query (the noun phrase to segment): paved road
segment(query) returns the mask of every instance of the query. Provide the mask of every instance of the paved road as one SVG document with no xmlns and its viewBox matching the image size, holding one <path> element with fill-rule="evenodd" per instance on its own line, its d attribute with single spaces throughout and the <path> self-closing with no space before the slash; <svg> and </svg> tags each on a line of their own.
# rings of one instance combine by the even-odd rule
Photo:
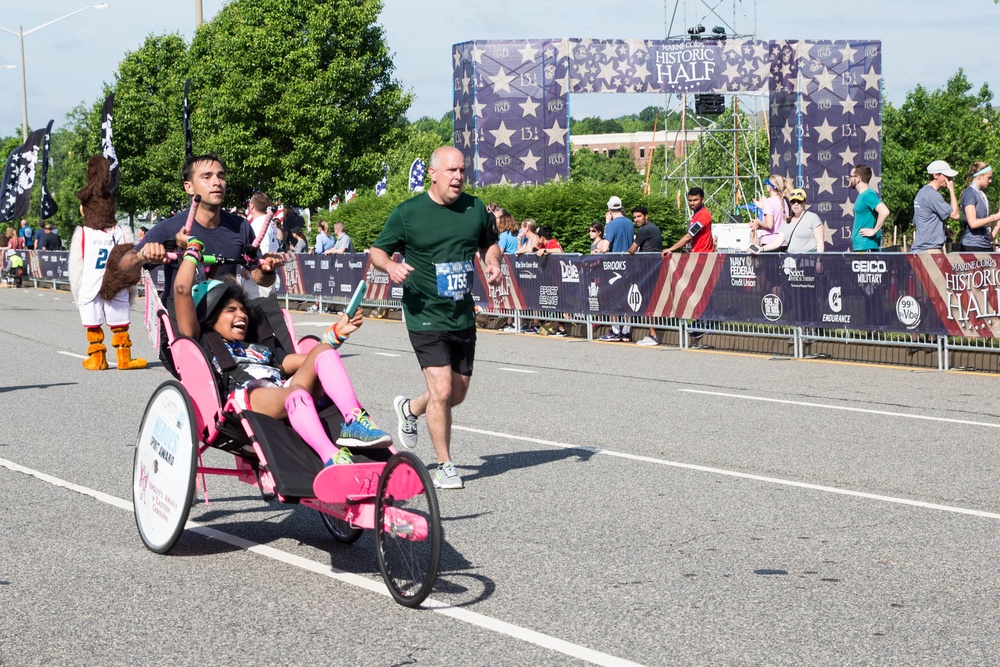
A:
<svg viewBox="0 0 1000 667">
<path fill-rule="evenodd" d="M 697 665 L 987 665 L 1000 663 L 998 557 L 1000 458 L 1000 377 L 595 343 L 483 332 L 471 396 L 456 412 L 455 456 L 468 488 L 440 494 L 446 541 L 434 610 L 409 611 L 391 602 L 379 577 L 370 534 L 351 547 L 334 543 L 312 510 L 262 502 L 249 487 L 230 480 L 210 480 L 211 502 L 191 511 L 200 528 L 186 532 L 168 557 L 147 552 L 138 538 L 129 506 L 132 447 L 146 399 L 167 376 L 164 370 L 86 372 L 79 366 L 85 340 L 67 293 L 25 289 L 0 293 L 0 665 L 269 664 L 402 665 L 553 665 L 592 664 Z M 376 420 L 392 427 L 391 398 L 421 389 L 421 378 L 400 323 L 370 321 L 345 349 L 345 363 Z M 319 332 L 330 316 L 299 316 L 299 333 Z M 151 353 L 140 326 L 133 327 L 137 354 Z M 417 453 L 432 458 L 425 430 Z"/>
</svg>

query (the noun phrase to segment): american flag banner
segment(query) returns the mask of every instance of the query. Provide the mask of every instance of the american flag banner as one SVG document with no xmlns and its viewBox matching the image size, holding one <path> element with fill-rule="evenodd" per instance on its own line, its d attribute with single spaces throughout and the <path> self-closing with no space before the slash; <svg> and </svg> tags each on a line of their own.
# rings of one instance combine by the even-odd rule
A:
<svg viewBox="0 0 1000 667">
<path fill-rule="evenodd" d="M 356 189 L 345 190 L 344 202 L 347 203 L 351 202 L 356 196 Z"/>
<path fill-rule="evenodd" d="M 680 317 L 686 319 L 700 319 L 714 291 L 725 262 L 725 255 L 714 253 L 673 253 L 663 262 L 655 289 L 649 299 L 651 308 L 647 313 L 654 316 Z"/>
<path fill-rule="evenodd" d="M 417 158 L 412 162 L 409 174 L 409 192 L 421 192 L 424 188 L 426 169 L 426 164 L 423 159 Z"/>
<path fill-rule="evenodd" d="M 110 93 L 106 99 L 103 105 L 101 113 L 101 133 L 102 155 L 108 159 L 111 170 L 110 193 L 114 194 L 120 182 L 120 165 L 113 144 L 112 127 L 112 123 L 114 100 L 114 93 Z"/>
<path fill-rule="evenodd" d="M 377 301 L 397 299 L 402 299 L 402 286 L 391 284 L 388 275 L 375 267 L 371 261 L 371 256 L 367 254 L 363 266 L 363 279 L 368 283 L 367 299 Z M 396 262 L 403 262 L 403 256 L 396 252 L 391 259 Z"/>
<path fill-rule="evenodd" d="M 942 323 L 948 334 L 952 336 L 994 338 L 1000 336 L 1000 273 L 996 254 L 953 253 L 918 253 L 907 256 L 916 277 L 906 295 L 911 300 L 905 303 L 902 296 L 895 301 L 896 312 L 902 321 L 907 315 L 917 326 L 927 319 L 927 311 L 932 311 Z M 921 314 L 921 303 L 925 310 Z"/>
<path fill-rule="evenodd" d="M 480 284 L 486 287 L 485 301 L 482 301 L 478 294 L 474 294 L 477 304 L 485 303 L 491 309 L 525 309 L 525 300 L 522 290 L 521 285 L 515 277 L 517 273 L 514 255 L 504 253 L 501 263 L 501 281 L 497 286 L 488 285 L 485 273 L 485 267 L 478 253 L 474 257 L 476 272 Z"/>
<path fill-rule="evenodd" d="M 193 156 L 193 145 L 190 121 L 190 113 L 189 94 L 191 79 L 187 78 L 184 86 L 183 109 L 183 125 L 185 144 L 185 158 Z"/>
<path fill-rule="evenodd" d="M 50 146 L 51 134 L 51 129 L 54 121 L 50 120 L 46 128 L 45 136 L 43 144 L 41 162 L 41 200 L 40 219 L 45 220 L 51 217 L 57 213 L 58 207 L 47 187 L 47 178 Z"/>
<path fill-rule="evenodd" d="M 387 191 L 387 185 L 388 165 L 385 163 L 382 164 L 383 169 L 383 173 L 382 177 L 375 187 L 376 196 L 384 196 Z"/>
<path fill-rule="evenodd" d="M 12 219 L 14 207 L 17 200 L 17 164 L 20 156 L 21 146 L 16 146 L 10 153 L 5 163 L 5 167 L 2 182 L 0 182 L 0 196 L 2 196 L 2 200 L 0 200 L 0 222 L 5 222 Z"/>
<path fill-rule="evenodd" d="M 30 207 L 31 191 L 35 180 L 36 170 L 40 149 L 46 132 L 45 128 L 34 131 L 30 134 L 26 142 L 12 153 L 8 163 L 9 175 L 5 169 L 3 201 L 0 210 L 0 221 L 6 221 L 16 219 L 24 216 Z"/>
</svg>

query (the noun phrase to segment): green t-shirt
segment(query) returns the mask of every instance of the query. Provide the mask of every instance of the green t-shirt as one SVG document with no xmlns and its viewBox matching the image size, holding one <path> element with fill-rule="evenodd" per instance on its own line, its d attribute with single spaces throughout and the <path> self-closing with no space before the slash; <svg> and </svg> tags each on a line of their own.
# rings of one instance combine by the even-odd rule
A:
<svg viewBox="0 0 1000 667">
<path fill-rule="evenodd" d="M 858 196 L 854 205 L 854 222 L 852 232 L 852 250 L 857 251 L 879 250 L 881 246 L 881 240 L 882 232 L 880 231 L 873 237 L 860 236 L 860 230 L 867 228 L 874 228 L 877 222 L 877 216 L 874 209 L 882 202 L 874 188 L 869 188 Z"/>
<path fill-rule="evenodd" d="M 451 206 L 439 205 L 425 192 L 402 203 L 393 210 L 374 245 L 391 255 L 396 252 L 403 253 L 406 263 L 415 269 L 404 282 L 403 305 L 408 331 L 457 331 L 475 326 L 474 307 L 470 284 L 464 298 L 456 299 L 439 295 L 437 265 L 472 260 L 477 250 L 490 246 L 486 208 L 481 200 L 463 192 Z"/>
</svg>

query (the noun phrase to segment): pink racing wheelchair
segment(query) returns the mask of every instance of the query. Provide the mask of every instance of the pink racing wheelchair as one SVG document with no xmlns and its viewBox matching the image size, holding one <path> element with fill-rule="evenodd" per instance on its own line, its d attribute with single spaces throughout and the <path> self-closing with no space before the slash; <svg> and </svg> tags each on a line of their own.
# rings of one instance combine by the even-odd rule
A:
<svg viewBox="0 0 1000 667">
<path fill-rule="evenodd" d="M 139 431 L 133 466 L 133 500 L 136 525 L 144 546 L 161 555 L 173 549 L 187 522 L 199 475 L 207 503 L 206 476 L 231 476 L 258 488 L 264 500 L 303 505 L 316 510 L 333 539 L 348 544 L 356 542 L 366 529 L 374 531 L 378 567 L 393 598 L 402 606 L 417 607 L 429 596 L 437 578 L 443 536 L 437 498 L 428 470 L 414 454 L 389 448 L 356 450 L 352 464 L 325 467 L 314 452 L 287 423 L 222 403 L 214 374 L 200 346 L 192 339 L 176 335 L 166 312 L 157 306 L 155 313 L 168 345 L 166 353 L 176 378 L 160 385 L 149 399 Z M 290 317 L 270 298 L 257 304 L 264 321 L 272 323 L 276 334 L 297 352 L 307 352 L 319 340 L 311 336 L 297 342 Z M 335 404 L 318 411 L 331 439 L 335 441 L 344 422 Z M 234 468 L 204 466 L 201 456 L 211 447 L 234 455 Z"/>
</svg>

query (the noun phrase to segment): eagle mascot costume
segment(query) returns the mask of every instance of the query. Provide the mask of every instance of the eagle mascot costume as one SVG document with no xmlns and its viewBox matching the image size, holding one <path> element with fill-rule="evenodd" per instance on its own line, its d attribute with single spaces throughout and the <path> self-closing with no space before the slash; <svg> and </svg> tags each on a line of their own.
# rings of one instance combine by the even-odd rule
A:
<svg viewBox="0 0 1000 667">
<path fill-rule="evenodd" d="M 121 259 L 134 245 L 124 229 L 118 225 L 115 216 L 116 206 L 110 190 L 111 176 L 109 161 L 104 157 L 99 155 L 90 158 L 87 167 L 87 184 L 75 194 L 81 203 L 82 226 L 77 227 L 72 238 L 70 256 L 70 281 L 74 300 L 78 307 L 89 345 L 83 367 L 89 370 L 103 370 L 108 368 L 102 325 L 107 325 L 112 333 L 112 344 L 116 350 L 118 370 L 144 369 L 148 363 L 144 359 L 132 358 L 129 332 L 131 303 L 141 267 L 137 265 L 133 270 L 126 272 L 120 267 Z"/>
</svg>

